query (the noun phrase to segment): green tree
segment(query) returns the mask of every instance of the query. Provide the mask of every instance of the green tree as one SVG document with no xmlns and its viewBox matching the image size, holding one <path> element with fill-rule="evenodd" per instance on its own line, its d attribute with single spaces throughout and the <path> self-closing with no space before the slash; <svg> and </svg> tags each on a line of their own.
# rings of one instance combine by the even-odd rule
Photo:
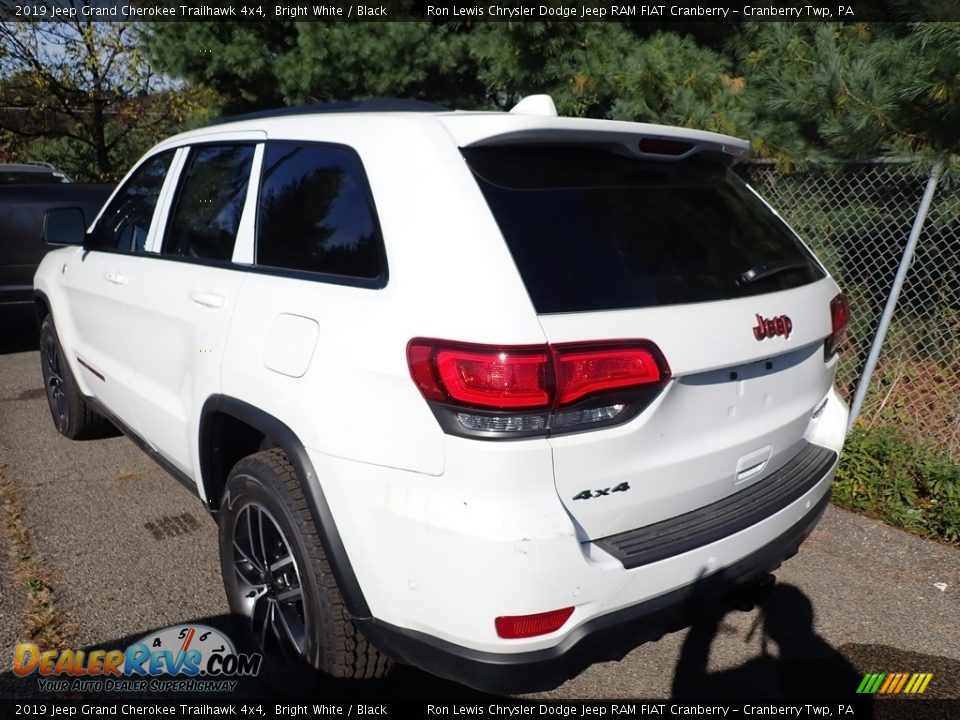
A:
<svg viewBox="0 0 960 720">
<path fill-rule="evenodd" d="M 743 33 L 731 43 L 731 53 L 738 58 L 738 70 L 745 83 L 744 99 L 755 113 L 754 144 L 761 154 L 791 157 L 821 153 L 842 157 L 955 153 L 960 146 L 960 137 L 956 130 L 960 116 L 960 28 L 953 23 L 855 23 L 758 23 L 745 26 Z"/>
<path fill-rule="evenodd" d="M 252 25 L 241 23 L 192 23 L 185 29 L 173 24 L 155 23 L 150 30 L 150 48 L 158 62 L 167 72 L 212 87 L 226 99 L 225 111 L 234 112 L 286 104 L 338 101 L 381 96 L 417 97 L 460 108 L 507 109 L 528 93 L 550 93 L 562 114 L 669 122 L 730 132 L 744 129 L 747 116 L 737 110 L 739 85 L 730 74 L 731 62 L 712 49 L 699 47 L 692 38 L 662 32 L 643 39 L 625 24 L 551 22 L 434 24 L 426 22 L 342 24 L 275 22 Z"/>
<path fill-rule="evenodd" d="M 144 46 L 160 69 L 172 76 L 189 80 L 197 85 L 215 90 L 221 102 L 223 112 L 233 113 L 284 105 L 284 94 L 277 63 L 285 58 L 296 48 L 297 36 L 293 22 L 274 20 L 260 23 L 228 22 L 148 23 Z"/>
<path fill-rule="evenodd" d="M 0 83 L 0 127 L 8 138 L 17 137 L 28 142 L 31 153 L 62 164 L 65 170 L 82 179 L 115 179 L 147 146 L 179 127 L 190 114 L 199 111 L 212 100 L 191 89 L 178 88 L 154 70 L 141 49 L 139 26 L 132 23 L 98 23 L 78 18 L 67 21 L 0 23 Z"/>
<path fill-rule="evenodd" d="M 212 88 L 225 97 L 228 112 L 307 102 L 323 102 L 382 96 L 417 97 L 460 108 L 507 109 L 526 94 L 551 93 L 561 114 L 668 123 L 750 137 L 755 155 L 789 161 L 826 155 L 845 157 L 944 151 L 956 143 L 960 104 L 960 25 L 894 22 L 821 23 L 743 23 L 721 29 L 669 24 L 554 22 L 367 23 L 355 24 L 273 22 L 260 24 L 230 23 L 153 24 L 150 35 L 152 52 L 165 71 Z M 885 21 L 909 12 L 896 0 L 860 14 Z"/>
</svg>

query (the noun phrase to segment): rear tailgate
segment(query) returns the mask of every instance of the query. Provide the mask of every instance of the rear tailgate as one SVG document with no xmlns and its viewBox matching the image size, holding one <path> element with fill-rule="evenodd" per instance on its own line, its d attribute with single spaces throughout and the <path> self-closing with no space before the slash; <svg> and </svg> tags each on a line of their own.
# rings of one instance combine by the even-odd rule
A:
<svg viewBox="0 0 960 720">
<path fill-rule="evenodd" d="M 827 279 L 797 289 L 759 297 L 712 303 L 630 311 L 540 316 L 550 343 L 639 336 L 657 342 L 672 370 L 672 379 L 655 401 L 633 421 L 610 429 L 551 437 L 557 490 L 561 499 L 588 539 L 595 539 L 671 518 L 720 499 L 768 476 L 800 451 L 811 415 L 832 385 L 835 363 L 824 363 L 823 340 L 831 331 L 829 303 L 837 290 L 831 280 Z M 752 331 L 758 313 L 767 317 L 789 315 L 794 329 L 789 338 L 778 336 L 757 342 Z M 597 492 L 626 482 L 630 491 L 598 496 Z M 583 500 L 582 491 L 593 490 L 593 497 Z"/>
<path fill-rule="evenodd" d="M 658 162 L 638 152 L 631 157 L 619 141 L 615 146 L 591 143 L 469 148 L 463 151 L 502 231 L 550 344 L 647 339 L 659 347 L 671 373 L 662 391 L 637 416 L 611 428 L 550 436 L 557 492 L 585 539 L 596 539 L 674 517 L 719 500 L 768 477 L 804 449 L 803 436 L 812 415 L 832 385 L 836 362 L 824 354 L 824 341 L 833 330 L 830 306 L 839 289 L 783 221 L 717 158 L 696 154 L 680 161 L 674 156 Z"/>
</svg>

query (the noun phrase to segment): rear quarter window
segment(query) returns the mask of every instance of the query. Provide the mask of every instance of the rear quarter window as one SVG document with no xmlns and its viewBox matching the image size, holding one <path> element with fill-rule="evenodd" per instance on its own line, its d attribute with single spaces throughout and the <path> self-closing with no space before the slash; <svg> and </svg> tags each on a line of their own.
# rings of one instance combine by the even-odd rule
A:
<svg viewBox="0 0 960 720">
<path fill-rule="evenodd" d="M 264 158 L 257 221 L 256 261 L 259 266 L 369 281 L 385 278 L 386 270 L 384 247 L 363 168 L 359 158 L 352 150 L 341 146 L 272 142 L 267 144 Z"/>
<path fill-rule="evenodd" d="M 722 300 L 789 289 L 821 279 L 824 274 L 818 263 L 784 222 L 727 166 L 701 159 L 673 162 L 638 160 L 600 146 L 518 146 L 466 149 L 462 151 L 500 228 L 538 313 L 576 312 L 636 308 Z"/>
</svg>

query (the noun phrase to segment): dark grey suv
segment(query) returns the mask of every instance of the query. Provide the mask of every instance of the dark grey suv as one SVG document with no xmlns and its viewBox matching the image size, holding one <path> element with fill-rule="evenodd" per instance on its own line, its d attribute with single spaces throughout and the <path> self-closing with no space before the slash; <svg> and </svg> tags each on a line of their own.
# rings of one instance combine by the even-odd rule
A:
<svg viewBox="0 0 960 720">
<path fill-rule="evenodd" d="M 91 222 L 109 195 L 113 186 L 105 184 L 82 184 L 70 182 L 66 175 L 50 165 L 35 163 L 16 164 L 0 162 L 0 259 L 0 307 L 33 303 L 33 276 L 43 256 L 56 246 L 44 242 L 44 213 L 52 208 L 75 208 L 79 211 L 78 220 L 86 225 Z"/>
</svg>

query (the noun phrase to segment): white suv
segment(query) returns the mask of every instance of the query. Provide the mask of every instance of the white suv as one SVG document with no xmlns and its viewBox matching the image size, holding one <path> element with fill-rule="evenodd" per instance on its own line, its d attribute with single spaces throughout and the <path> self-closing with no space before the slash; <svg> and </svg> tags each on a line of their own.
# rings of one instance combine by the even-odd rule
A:
<svg viewBox="0 0 960 720">
<path fill-rule="evenodd" d="M 290 651 L 336 677 L 379 677 L 393 658 L 482 689 L 508 691 L 544 688 L 690 621 L 696 609 L 760 580 L 796 551 L 825 508 L 847 421 L 847 408 L 832 386 L 848 310 L 835 282 L 785 223 L 730 168 L 748 149 L 736 138 L 672 127 L 554 116 L 549 98 L 538 97 L 507 113 L 455 112 L 417 102 L 358 103 L 261 113 L 173 137 L 152 149 L 128 174 L 87 233 L 82 246 L 49 253 L 35 276 L 36 302 L 42 321 L 42 366 L 54 422 L 71 439 L 120 428 L 203 501 L 219 522 L 223 578 L 232 611 L 245 615 L 266 651 Z M 65 235 L 71 224 L 54 211 L 47 218 L 48 233 Z"/>
</svg>

